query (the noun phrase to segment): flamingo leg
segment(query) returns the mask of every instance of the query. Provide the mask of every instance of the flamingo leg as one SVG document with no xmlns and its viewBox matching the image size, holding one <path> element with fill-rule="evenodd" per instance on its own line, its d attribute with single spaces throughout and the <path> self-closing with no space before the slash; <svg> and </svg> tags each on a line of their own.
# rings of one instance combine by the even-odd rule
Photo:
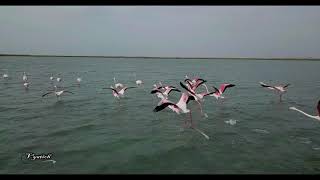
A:
<svg viewBox="0 0 320 180">
<path fill-rule="evenodd" d="M 120 108 L 121 105 L 120 98 L 117 98 L 118 104 Z"/>
<path fill-rule="evenodd" d="M 185 119 L 184 118 L 183 125 L 182 124 L 183 128 L 186 128 L 187 126 L 187 119 Z"/>
<path fill-rule="evenodd" d="M 190 118 L 191 127 L 194 128 L 194 124 L 192 120 L 192 115 L 190 110 L 189 114 Z"/>
<path fill-rule="evenodd" d="M 201 134 L 207 139 L 209 139 L 209 136 L 208 136 L 203 132 L 197 128 L 195 126 L 193 123 L 192 118 L 191 111 L 189 112 L 191 123 L 191 128 L 195 130 Z"/>
<path fill-rule="evenodd" d="M 198 106 L 202 116 L 205 116 L 203 112 L 202 106 L 200 102 L 197 101 L 197 102 L 199 106 Z"/>
</svg>

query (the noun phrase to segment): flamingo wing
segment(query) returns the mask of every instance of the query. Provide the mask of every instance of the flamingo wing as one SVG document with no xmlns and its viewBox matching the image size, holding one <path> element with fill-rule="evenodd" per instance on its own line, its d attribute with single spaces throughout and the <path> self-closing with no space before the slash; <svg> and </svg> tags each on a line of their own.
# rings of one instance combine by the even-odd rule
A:
<svg viewBox="0 0 320 180">
<path fill-rule="evenodd" d="M 220 92 L 221 94 L 225 92 L 224 91 L 228 88 L 236 86 L 233 84 L 221 84 L 220 87 Z"/>
<path fill-rule="evenodd" d="M 211 86 L 215 89 L 215 92 L 213 93 L 218 93 L 216 92 L 220 93 L 219 88 L 218 90 L 215 86 Z"/>
<path fill-rule="evenodd" d="M 124 91 L 128 90 L 126 89 L 138 88 L 136 87 L 127 87 L 123 89 L 125 90 Z"/>
<path fill-rule="evenodd" d="M 62 92 L 66 93 L 75 94 L 73 92 L 65 90 L 65 91 Z"/>
<path fill-rule="evenodd" d="M 49 92 L 42 95 L 42 97 L 43 97 L 52 93 L 54 92 Z"/>
<path fill-rule="evenodd" d="M 116 92 L 114 93 L 118 94 L 117 90 L 113 88 L 101 88 L 104 89 L 110 89 L 114 91 L 112 92 Z"/>
<path fill-rule="evenodd" d="M 266 85 L 265 83 L 261 82 L 260 81 L 260 85 L 263 87 L 268 87 L 275 88 L 272 86 Z"/>
<path fill-rule="evenodd" d="M 217 91 L 216 90 L 212 92 L 206 92 L 200 93 L 202 96 L 206 96 L 216 93 Z"/>
<path fill-rule="evenodd" d="M 201 85 L 205 83 L 206 82 L 208 81 L 202 79 L 198 79 L 196 82 L 196 85 L 194 86 L 194 90 L 197 88 Z"/>
<path fill-rule="evenodd" d="M 194 100 L 196 99 L 192 96 L 188 96 L 188 98 L 186 102 L 187 105 L 189 101 Z"/>
<path fill-rule="evenodd" d="M 151 94 L 160 93 L 162 93 L 160 90 L 156 89 L 155 89 L 151 91 Z"/>
<path fill-rule="evenodd" d="M 273 86 L 266 85 L 265 83 L 261 82 L 260 81 L 260 85 L 263 87 L 268 88 L 272 90 L 279 90 L 279 89 Z"/>
<path fill-rule="evenodd" d="M 194 86 L 192 84 L 192 80 L 188 79 L 185 79 L 184 81 L 189 84 L 190 87 Z"/>
<path fill-rule="evenodd" d="M 182 87 L 192 94 L 192 95 L 196 96 L 195 93 L 194 93 L 187 88 L 181 81 L 180 83 L 181 87 Z"/>
<path fill-rule="evenodd" d="M 174 91 L 181 92 L 180 90 L 176 88 L 173 88 L 169 90 L 168 94 L 169 96 L 170 92 Z"/>
<path fill-rule="evenodd" d="M 160 105 L 155 107 L 153 111 L 153 112 L 157 112 L 162 110 L 166 108 L 167 106 L 171 105 L 177 108 L 179 107 L 175 104 L 170 102 L 166 102 Z"/>
<path fill-rule="evenodd" d="M 286 84 L 286 85 L 282 87 L 285 88 L 289 86 L 291 84 Z"/>
</svg>

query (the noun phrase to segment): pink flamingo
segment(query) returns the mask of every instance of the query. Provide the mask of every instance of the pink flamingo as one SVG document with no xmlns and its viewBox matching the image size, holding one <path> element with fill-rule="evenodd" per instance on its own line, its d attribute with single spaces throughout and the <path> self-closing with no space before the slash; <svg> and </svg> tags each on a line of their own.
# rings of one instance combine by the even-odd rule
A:
<svg viewBox="0 0 320 180">
<path fill-rule="evenodd" d="M 180 85 L 185 89 L 186 89 L 189 94 L 189 95 L 193 96 L 196 102 L 198 103 L 201 114 L 203 116 L 207 117 L 207 116 L 203 111 L 201 102 L 203 102 L 203 99 L 204 97 L 214 93 L 216 92 L 208 92 L 196 93 L 194 89 L 196 88 L 192 88 L 192 85 L 191 86 L 191 88 L 189 88 L 181 82 L 180 81 Z M 199 86 L 205 82 L 207 81 L 201 80 L 201 82 L 196 84 L 197 85 L 193 87 L 197 87 Z"/>
<path fill-rule="evenodd" d="M 164 109 L 170 105 L 173 106 L 173 111 L 177 113 L 177 114 L 184 113 L 189 113 L 191 125 L 191 128 L 194 129 L 200 133 L 207 139 L 209 139 L 209 136 L 208 136 L 204 133 L 195 127 L 192 121 L 192 119 L 191 110 L 187 108 L 187 105 L 190 100 L 195 100 L 193 96 L 189 96 L 188 94 L 184 92 L 181 96 L 179 101 L 177 102 L 179 103 L 174 103 L 170 101 L 165 99 L 161 101 L 161 103 L 157 104 L 159 105 L 155 107 L 153 111 L 156 112 L 160 111 Z M 186 121 L 185 122 L 186 124 Z"/>
<path fill-rule="evenodd" d="M 228 88 L 236 86 L 234 84 L 224 83 L 222 84 L 221 84 L 219 89 L 217 89 L 217 88 L 213 86 L 214 90 L 215 88 L 215 93 L 214 93 L 209 96 L 213 96 L 218 100 L 219 98 L 223 98 L 225 97 L 221 95 L 225 92 L 225 90 Z M 207 92 L 209 92 L 207 86 L 204 84 L 202 85 L 206 88 Z"/>
<path fill-rule="evenodd" d="M 282 95 L 287 92 L 286 88 L 291 84 L 287 84 L 283 86 L 279 85 L 278 86 L 274 86 L 266 85 L 265 83 L 261 82 L 260 81 L 260 85 L 265 88 L 269 88 L 267 89 L 273 90 L 279 93 L 280 101 L 281 103 L 282 99 Z"/>
<path fill-rule="evenodd" d="M 118 99 L 120 99 L 120 97 L 124 97 L 124 94 L 126 90 L 133 88 L 138 88 L 136 87 L 128 87 L 124 86 L 123 88 L 117 89 L 113 88 L 113 86 L 110 86 L 110 88 L 102 88 L 105 89 L 111 89 L 114 97 Z"/>
</svg>

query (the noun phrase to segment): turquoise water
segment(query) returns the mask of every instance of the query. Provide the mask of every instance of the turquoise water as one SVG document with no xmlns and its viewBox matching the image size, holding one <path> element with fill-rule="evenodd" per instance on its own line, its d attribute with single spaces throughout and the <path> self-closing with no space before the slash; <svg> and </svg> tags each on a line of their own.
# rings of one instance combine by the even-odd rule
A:
<svg viewBox="0 0 320 180">
<path fill-rule="evenodd" d="M 8 72 L 10 79 L 0 79 L 0 173 L 164 173 L 195 174 L 208 173 L 212 174 L 231 173 L 320 173 L 320 122 L 306 117 L 287 108 L 294 106 L 311 114 L 316 114 L 315 106 L 320 97 L 320 80 L 319 76 L 320 62 L 312 61 L 297 61 L 239 60 L 221 60 L 121 59 L 83 58 L 38 57 L 0 57 L 0 73 Z M 181 130 L 185 114 L 178 115 L 169 110 L 153 113 L 153 108 L 158 104 L 158 99 L 149 93 L 153 84 L 159 81 L 181 88 L 178 82 L 183 80 L 187 73 L 189 77 L 198 76 L 207 80 L 207 85 L 217 85 L 226 82 L 237 85 L 227 90 L 223 101 L 218 101 L 213 97 L 205 97 L 204 110 L 208 118 L 201 117 L 194 101 L 190 104 L 197 127 L 210 136 L 209 141 L 192 129 Z M 126 96 L 119 104 L 113 97 L 111 91 L 101 89 L 113 84 L 113 76 L 120 82 L 131 86 L 135 85 L 133 73 L 145 83 L 143 87 L 128 90 Z M 54 96 L 40 97 L 52 86 L 49 81 L 50 74 L 60 74 L 63 79 L 62 85 L 76 94 L 63 96 L 59 102 Z M 259 80 L 271 84 L 290 83 L 288 91 L 283 97 L 283 102 L 279 103 L 278 96 L 258 85 Z M 42 153 L 51 153 L 56 163 L 35 161 L 21 161 L 21 155 L 27 152 Z M 29 73 L 30 89 L 26 92 L 22 84 L 22 71 Z M 171 101 L 178 101 L 180 94 L 174 91 L 171 95 Z M 79 75 L 83 80 L 80 87 L 75 86 L 75 80 Z M 238 121 L 233 125 L 226 123 L 230 119 Z"/>
</svg>

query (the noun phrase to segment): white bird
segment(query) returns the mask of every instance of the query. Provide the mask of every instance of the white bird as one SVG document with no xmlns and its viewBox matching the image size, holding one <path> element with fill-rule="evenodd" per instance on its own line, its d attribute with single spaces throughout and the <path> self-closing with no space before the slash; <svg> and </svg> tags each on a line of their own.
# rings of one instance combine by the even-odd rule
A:
<svg viewBox="0 0 320 180">
<path fill-rule="evenodd" d="M 291 84 L 287 84 L 283 86 L 280 85 L 276 86 L 271 86 L 264 84 L 266 83 L 260 82 L 259 82 L 262 87 L 267 88 L 271 90 L 273 90 L 279 93 L 280 101 L 281 103 L 282 99 L 282 95 L 287 92 L 286 88 Z"/>
<path fill-rule="evenodd" d="M 22 78 L 24 82 L 27 82 L 28 78 L 25 72 L 23 72 L 23 77 Z"/>
<path fill-rule="evenodd" d="M 54 86 L 55 90 L 53 91 L 51 91 L 42 95 L 42 97 L 46 96 L 47 95 L 52 94 L 52 93 L 56 95 L 57 99 L 60 100 L 60 96 L 65 93 L 69 93 L 74 94 L 73 92 L 65 90 L 62 90 L 58 91 L 57 86 Z"/>
<path fill-rule="evenodd" d="M 319 99 L 317 106 L 318 115 L 315 116 L 313 115 L 308 114 L 304 112 L 303 111 L 296 108 L 295 107 L 291 107 L 288 109 L 293 110 L 294 110 L 299 112 L 305 115 L 306 116 L 320 121 L 320 101 Z"/>
</svg>

